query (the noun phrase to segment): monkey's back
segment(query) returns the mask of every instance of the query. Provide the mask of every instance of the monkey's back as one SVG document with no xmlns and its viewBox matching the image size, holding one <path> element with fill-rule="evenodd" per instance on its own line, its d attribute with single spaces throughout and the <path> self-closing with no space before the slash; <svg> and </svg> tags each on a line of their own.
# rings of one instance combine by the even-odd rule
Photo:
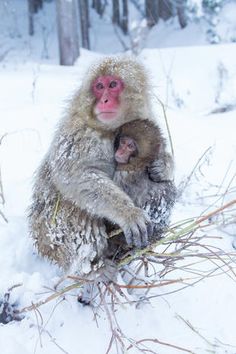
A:
<svg viewBox="0 0 236 354">
<path fill-rule="evenodd" d="M 63 269 L 74 268 L 78 274 L 85 275 L 98 268 L 102 265 L 104 252 L 107 247 L 107 235 L 103 220 L 90 213 L 90 204 L 83 205 L 83 211 L 80 205 L 80 201 L 76 203 L 73 198 L 77 192 L 77 187 L 88 181 L 91 175 L 96 176 L 99 169 L 106 170 L 108 176 L 113 177 L 115 165 L 114 166 L 113 149 L 115 132 L 97 131 L 85 124 L 78 116 L 73 115 L 69 118 L 62 120 L 56 132 L 48 153 L 38 169 L 34 183 L 34 187 L 28 219 L 30 233 L 35 242 L 35 246 L 39 254 L 58 264 Z M 84 193 L 91 194 L 91 199 L 95 197 L 93 193 L 93 182 L 90 186 L 85 188 Z M 102 194 L 106 184 L 101 182 L 100 193 Z"/>
</svg>

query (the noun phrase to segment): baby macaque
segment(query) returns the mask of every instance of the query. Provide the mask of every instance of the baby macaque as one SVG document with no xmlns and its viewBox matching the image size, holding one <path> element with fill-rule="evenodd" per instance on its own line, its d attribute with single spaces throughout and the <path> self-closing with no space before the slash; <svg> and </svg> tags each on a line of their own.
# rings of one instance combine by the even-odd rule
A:
<svg viewBox="0 0 236 354">
<path fill-rule="evenodd" d="M 175 200 L 176 191 L 172 179 L 173 163 L 172 158 L 166 150 L 166 144 L 159 127 L 149 120 L 141 120 L 127 123 L 122 126 L 115 142 L 115 158 L 117 165 L 114 180 L 131 198 L 136 206 L 145 210 L 151 220 L 152 226 L 152 234 L 148 236 L 151 241 L 159 238 L 168 225 L 171 209 Z"/>
</svg>

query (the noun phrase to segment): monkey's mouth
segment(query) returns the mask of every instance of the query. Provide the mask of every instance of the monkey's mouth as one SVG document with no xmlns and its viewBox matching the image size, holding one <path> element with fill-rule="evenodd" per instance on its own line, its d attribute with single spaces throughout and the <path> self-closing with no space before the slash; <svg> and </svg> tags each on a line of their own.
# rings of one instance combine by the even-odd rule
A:
<svg viewBox="0 0 236 354">
<path fill-rule="evenodd" d="M 117 115 L 117 111 L 104 111 L 106 112 L 101 112 L 97 113 L 97 116 L 98 120 L 103 121 L 107 121 L 116 119 Z"/>
<path fill-rule="evenodd" d="M 116 160 L 119 164 L 126 164 L 130 161 L 128 161 L 129 159 L 125 157 L 121 157 L 117 155 L 116 156 L 115 158 Z"/>
</svg>

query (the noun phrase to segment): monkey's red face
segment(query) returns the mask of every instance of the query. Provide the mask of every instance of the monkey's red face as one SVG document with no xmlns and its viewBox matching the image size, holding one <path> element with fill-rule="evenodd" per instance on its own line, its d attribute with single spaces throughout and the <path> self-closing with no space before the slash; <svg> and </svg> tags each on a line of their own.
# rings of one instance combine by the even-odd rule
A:
<svg viewBox="0 0 236 354">
<path fill-rule="evenodd" d="M 96 99 L 96 103 L 94 108 L 94 112 L 99 121 L 106 122 L 117 118 L 120 106 L 120 95 L 124 88 L 124 84 L 122 80 L 115 76 L 108 75 L 104 76 L 100 76 L 93 82 L 92 87 L 92 92 Z"/>
<path fill-rule="evenodd" d="M 117 150 L 115 153 L 115 159 L 118 163 L 122 163 L 125 164 L 129 162 L 130 158 L 130 157 L 135 156 L 137 151 L 137 147 L 135 142 L 132 138 L 124 136 L 120 138 L 119 145 Z"/>
</svg>

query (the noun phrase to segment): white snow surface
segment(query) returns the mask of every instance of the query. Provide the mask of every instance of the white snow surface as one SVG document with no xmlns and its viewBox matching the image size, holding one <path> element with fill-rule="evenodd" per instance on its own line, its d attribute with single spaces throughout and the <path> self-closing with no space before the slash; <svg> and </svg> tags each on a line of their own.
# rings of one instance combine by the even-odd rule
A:
<svg viewBox="0 0 236 354">
<path fill-rule="evenodd" d="M 21 283 L 22 285 L 12 290 L 10 300 L 22 308 L 47 297 L 62 274 L 59 269 L 37 255 L 28 234 L 26 217 L 31 195 L 34 173 L 50 144 L 54 130 L 63 112 L 64 107 L 73 90 L 80 85 L 84 74 L 94 60 L 103 55 L 83 50 L 81 56 L 74 67 L 58 67 L 56 58 L 57 46 L 51 34 L 24 42 L 26 28 L 20 25 L 21 17 L 14 18 L 15 12 L 8 11 L 1 22 L 0 41 L 3 56 L 0 63 L 0 165 L 5 202 L 0 208 L 9 222 L 7 224 L 0 215 L 0 299 L 10 286 Z M 206 45 L 201 26 L 193 25 L 181 32 L 172 23 L 155 28 L 150 35 L 149 49 L 144 49 L 139 56 L 149 72 L 154 91 L 153 104 L 160 124 L 167 137 L 167 132 L 163 111 L 158 99 L 164 103 L 174 148 L 176 166 L 175 173 L 177 186 L 187 185 L 173 210 L 172 223 L 206 213 L 236 198 L 235 178 L 236 174 L 236 65 L 236 43 L 213 46 Z M 172 292 L 179 287 L 174 285 L 151 289 L 149 294 L 152 298 L 149 303 L 137 308 L 135 304 L 116 305 L 116 314 L 119 325 L 125 335 L 133 340 L 156 339 L 161 342 L 145 342 L 146 346 L 155 353 L 161 354 L 184 353 L 179 347 L 187 349 L 191 353 L 236 354 L 236 293 L 235 270 L 231 269 L 228 273 L 206 278 L 198 283 L 179 292 Z M 106 354 L 112 334 L 109 321 L 104 309 L 98 309 L 96 317 L 93 310 L 78 303 L 76 295 L 78 291 L 74 290 L 64 297 L 49 302 L 39 308 L 40 313 L 36 311 L 27 312 L 23 321 L 0 325 L 0 354 L 57 354 L 61 353 L 76 354 Z M 206 239 L 206 243 L 231 253 L 233 259 L 236 255 L 232 244 L 236 238 L 235 208 L 230 211 L 234 222 L 223 229 L 215 227 L 206 230 L 206 235 L 219 237 Z M 230 2 L 225 9 L 222 19 L 232 23 L 235 19 L 235 4 Z M 115 53 L 123 48 L 112 44 L 112 40 L 109 35 L 103 44 L 103 52 Z M 91 36 L 99 49 L 106 29 L 98 26 Z M 193 276 L 179 269 L 164 279 L 179 279 Z M 215 267 L 210 261 L 193 267 L 205 271 Z M 156 32 L 162 39 L 157 46 L 153 39 Z M 131 348 L 127 353 L 139 353 L 138 348 Z M 134 292 L 128 299 L 136 300 L 138 295 Z M 117 350 L 114 345 L 108 353 L 116 354 Z M 15 6 L 23 5 L 20 0 L 15 2 Z M 48 42 L 44 48 L 42 37 Z M 226 107 L 230 108 L 226 112 L 220 113 Z M 162 344 L 169 343 L 176 348 Z M 222 24 L 222 31 L 227 31 Z M 2 1 L 0 7 L 7 3 Z M 56 26 L 52 20 L 51 27 Z M 11 28 L 12 36 L 8 37 Z"/>
</svg>

